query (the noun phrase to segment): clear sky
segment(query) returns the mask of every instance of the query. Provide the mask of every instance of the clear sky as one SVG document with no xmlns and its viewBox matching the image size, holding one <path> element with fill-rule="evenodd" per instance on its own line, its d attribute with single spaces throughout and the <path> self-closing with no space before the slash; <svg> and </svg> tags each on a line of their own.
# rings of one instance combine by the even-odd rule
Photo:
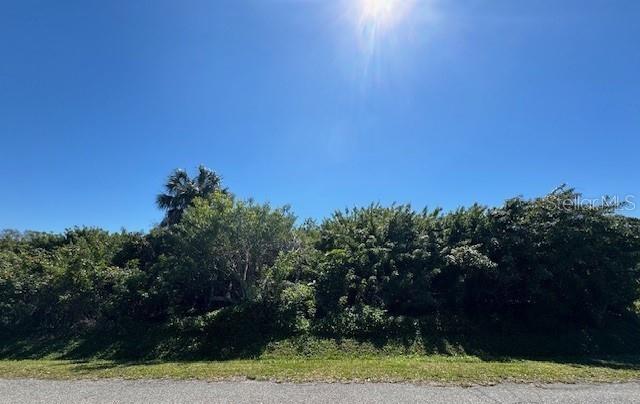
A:
<svg viewBox="0 0 640 404">
<path fill-rule="evenodd" d="M 541 195 L 566 182 L 588 196 L 637 194 L 640 206 L 640 0 L 415 0 L 238 0 L 176 1 L 102 0 L 54 1 L 4 0 L 0 4 L 0 227 L 58 231 L 76 224 L 114 229 L 146 230 L 163 217 L 153 202 L 169 172 L 178 166 L 192 171 L 201 163 L 219 172 L 235 194 L 278 205 L 291 204 L 297 216 L 322 218 L 336 209 L 373 202 L 409 202 L 417 208 L 439 206 L 449 209 L 476 201 L 493 206 L 508 197 Z"/>
</svg>

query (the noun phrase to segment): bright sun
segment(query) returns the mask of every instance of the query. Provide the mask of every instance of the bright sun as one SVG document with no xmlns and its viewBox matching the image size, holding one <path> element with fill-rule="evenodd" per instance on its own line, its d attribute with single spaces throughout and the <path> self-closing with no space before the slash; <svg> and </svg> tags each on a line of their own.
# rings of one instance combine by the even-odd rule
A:
<svg viewBox="0 0 640 404">
<path fill-rule="evenodd" d="M 343 0 L 347 6 L 348 15 L 355 20 L 355 24 L 359 45 L 364 57 L 363 77 L 378 73 L 374 70 L 379 67 L 383 59 L 383 49 L 401 45 L 399 38 L 404 38 L 406 33 L 412 26 L 412 13 L 417 10 L 418 1 L 427 1 L 425 0 Z"/>
<path fill-rule="evenodd" d="M 408 4 L 412 2 L 409 0 L 359 0 L 360 18 L 360 24 L 365 25 L 374 26 L 379 29 L 387 29 L 398 23 L 406 13 L 408 10 Z"/>
</svg>

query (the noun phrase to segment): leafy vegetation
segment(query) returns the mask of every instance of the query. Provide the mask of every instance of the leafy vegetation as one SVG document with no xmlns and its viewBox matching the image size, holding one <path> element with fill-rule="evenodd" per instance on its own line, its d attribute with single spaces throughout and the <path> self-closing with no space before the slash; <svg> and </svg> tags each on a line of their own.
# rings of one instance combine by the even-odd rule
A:
<svg viewBox="0 0 640 404">
<path fill-rule="evenodd" d="M 223 187 L 219 175 L 201 166 L 193 179 L 179 169 L 172 174 L 156 203 L 167 212 L 163 222 L 146 233 L 111 233 L 95 228 L 72 228 L 61 234 L 4 231 L 0 239 L 0 331 L 4 337 L 0 352 L 3 357 L 40 357 L 57 350 L 57 342 L 65 346 L 63 357 L 158 358 L 236 358 L 259 357 L 280 341 L 355 341 L 379 347 L 401 346 L 413 353 L 471 353 L 475 355 L 526 355 L 637 354 L 640 329 L 637 316 L 640 293 L 640 220 L 616 214 L 617 205 L 582 205 L 575 190 L 562 186 L 550 194 L 530 200 L 514 198 L 495 208 L 476 205 L 451 212 L 416 210 L 407 205 L 382 206 L 376 205 L 337 212 L 319 224 L 308 220 L 299 225 L 289 208 L 241 200 Z"/>
</svg>

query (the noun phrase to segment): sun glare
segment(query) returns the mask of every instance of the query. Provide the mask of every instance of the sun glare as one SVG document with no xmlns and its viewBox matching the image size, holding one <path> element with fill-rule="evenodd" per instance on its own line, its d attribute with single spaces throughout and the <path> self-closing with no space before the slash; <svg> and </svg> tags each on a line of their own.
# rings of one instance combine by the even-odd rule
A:
<svg viewBox="0 0 640 404">
<path fill-rule="evenodd" d="M 416 0 L 345 0 L 349 7 L 349 14 L 356 20 L 357 34 L 364 57 L 364 62 L 363 75 L 365 78 L 374 73 L 371 70 L 376 62 L 376 59 L 379 63 L 382 59 L 381 51 L 388 38 L 394 37 L 402 28 L 401 24 L 406 21 L 410 13 L 414 7 Z"/>
<path fill-rule="evenodd" d="M 399 23 L 409 10 L 412 0 L 359 0 L 360 22 L 362 26 L 373 26 L 377 29 L 388 29 Z"/>
</svg>

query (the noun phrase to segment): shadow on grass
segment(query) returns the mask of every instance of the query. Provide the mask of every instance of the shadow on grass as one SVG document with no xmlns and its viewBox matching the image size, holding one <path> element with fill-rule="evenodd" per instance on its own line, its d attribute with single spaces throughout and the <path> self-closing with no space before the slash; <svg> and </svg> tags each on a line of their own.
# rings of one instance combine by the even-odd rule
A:
<svg viewBox="0 0 640 404">
<path fill-rule="evenodd" d="M 219 360 L 260 357 L 270 342 L 277 338 L 274 334 L 256 332 L 240 334 L 231 327 L 224 330 L 217 329 L 201 331 L 185 330 L 176 330 L 164 324 L 141 324 L 123 329 L 93 329 L 63 333 L 29 332 L 0 334 L 0 359 L 57 359 L 79 361 L 101 359 L 118 362 L 168 360 L 174 361 L 189 360 Z"/>
<path fill-rule="evenodd" d="M 311 336 L 288 337 L 275 332 L 262 323 L 235 323 L 224 317 L 198 328 L 184 326 L 177 328 L 161 324 L 134 324 L 122 328 L 96 329 L 64 334 L 8 333 L 0 335 L 0 359 L 62 359 L 75 361 L 74 370 L 80 373 L 113 368 L 155 364 L 167 361 L 182 363 L 260 358 L 273 343 L 288 342 L 288 351 L 268 351 L 269 357 L 295 357 L 333 358 L 361 356 L 417 354 L 463 354 L 476 356 L 484 361 L 507 362 L 518 360 L 542 361 L 580 367 L 585 366 L 621 370 L 640 370 L 640 328 L 637 322 L 616 322 L 597 330 L 566 330 L 553 333 L 515 332 L 492 332 L 471 328 L 474 332 L 445 332 L 428 322 L 418 323 L 419 331 L 415 333 L 396 334 L 390 333 L 384 337 L 346 339 Z M 95 362 L 94 359 L 103 359 L 109 362 Z M 399 349 L 386 349 L 391 346 L 400 347 Z"/>
</svg>

